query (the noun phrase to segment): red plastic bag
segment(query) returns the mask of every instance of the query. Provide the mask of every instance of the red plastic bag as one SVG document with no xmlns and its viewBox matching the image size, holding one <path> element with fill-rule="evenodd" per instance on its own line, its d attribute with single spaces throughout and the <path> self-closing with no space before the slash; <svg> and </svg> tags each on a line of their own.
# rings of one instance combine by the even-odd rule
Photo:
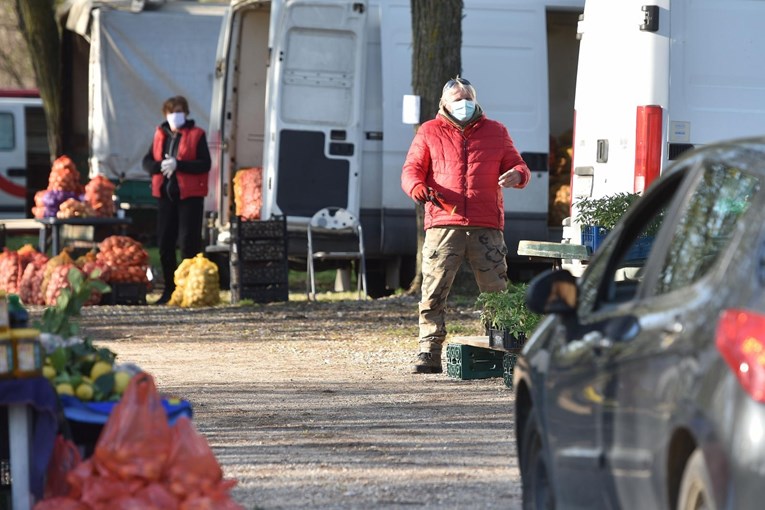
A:
<svg viewBox="0 0 765 510">
<path fill-rule="evenodd" d="M 71 488 L 67 478 L 68 473 L 78 465 L 82 461 L 80 453 L 75 444 L 72 441 L 65 439 L 60 433 L 55 440 L 53 452 L 48 465 L 44 495 L 44 499 L 60 496 L 66 496 L 70 494 Z"/>
<path fill-rule="evenodd" d="M 53 497 L 55 498 L 46 499 L 39 502 L 33 507 L 33 510 L 92 510 L 91 508 L 84 504 L 69 498 L 59 497 Z"/>
<path fill-rule="evenodd" d="M 93 460 L 99 472 L 107 471 L 119 479 L 128 480 L 138 478 L 147 482 L 160 480 L 169 455 L 171 436 L 166 413 L 152 376 L 143 372 L 132 377 L 120 401 L 113 409 L 96 445 Z"/>
<path fill-rule="evenodd" d="M 222 471 L 206 439 L 196 431 L 191 421 L 183 415 L 176 422 L 171 431 L 172 436 L 170 453 L 166 474 L 167 484 L 172 493 L 180 497 L 196 492 L 207 493 L 213 490 L 222 479 Z"/>
<path fill-rule="evenodd" d="M 135 498 L 143 503 L 143 509 L 156 508 L 160 510 L 178 510 L 179 500 L 170 492 L 166 486 L 158 483 L 153 483 L 140 490 L 135 494 Z"/>
</svg>

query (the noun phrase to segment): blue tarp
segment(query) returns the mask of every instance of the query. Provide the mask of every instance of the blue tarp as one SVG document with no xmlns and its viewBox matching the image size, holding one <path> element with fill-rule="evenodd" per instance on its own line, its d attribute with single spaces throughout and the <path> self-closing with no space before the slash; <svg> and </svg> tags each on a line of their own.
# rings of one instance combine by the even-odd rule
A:
<svg viewBox="0 0 765 510">
<path fill-rule="evenodd" d="M 65 417 L 69 420 L 83 423 L 100 424 L 105 424 L 113 408 L 119 402 L 84 402 L 74 397 L 64 395 L 59 396 L 63 408 Z M 192 408 L 189 402 L 182 400 L 172 400 L 162 399 L 162 403 L 168 415 L 168 423 L 172 425 L 180 416 L 192 417 Z"/>
</svg>

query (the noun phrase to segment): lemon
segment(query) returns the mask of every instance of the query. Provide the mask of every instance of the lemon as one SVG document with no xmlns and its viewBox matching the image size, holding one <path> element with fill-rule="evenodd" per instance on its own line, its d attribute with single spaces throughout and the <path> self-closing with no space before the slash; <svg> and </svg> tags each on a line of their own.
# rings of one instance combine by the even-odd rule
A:
<svg viewBox="0 0 765 510">
<path fill-rule="evenodd" d="M 55 369 L 51 366 L 49 365 L 45 365 L 42 370 L 43 374 L 47 379 L 51 380 L 56 377 L 57 374 Z"/>
<path fill-rule="evenodd" d="M 94 392 L 93 388 L 90 384 L 86 383 L 81 383 L 77 388 L 75 392 L 76 397 L 83 401 L 88 401 L 92 399 Z"/>
<path fill-rule="evenodd" d="M 74 390 L 71 384 L 67 383 L 61 383 L 56 386 L 56 390 L 59 395 L 65 395 L 74 396 Z"/>
<path fill-rule="evenodd" d="M 130 380 L 132 376 L 128 373 L 123 371 L 115 372 L 114 393 L 118 395 L 122 395 Z"/>
<path fill-rule="evenodd" d="M 102 375 L 109 373 L 112 369 L 112 365 L 105 361 L 97 361 L 93 366 L 90 373 L 90 379 L 94 381 L 98 379 Z"/>
</svg>

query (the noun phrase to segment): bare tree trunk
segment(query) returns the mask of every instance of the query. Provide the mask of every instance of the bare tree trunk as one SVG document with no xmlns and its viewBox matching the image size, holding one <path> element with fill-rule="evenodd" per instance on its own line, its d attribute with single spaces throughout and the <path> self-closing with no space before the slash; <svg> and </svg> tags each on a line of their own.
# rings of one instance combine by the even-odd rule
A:
<svg viewBox="0 0 765 510">
<path fill-rule="evenodd" d="M 411 0 L 413 44 L 412 77 L 413 93 L 421 97 L 421 112 L 420 123 L 434 118 L 437 113 L 442 88 L 445 82 L 461 73 L 461 56 L 462 36 L 461 23 L 463 15 L 463 0 Z M 422 248 L 424 241 L 424 207 L 418 205 L 416 209 L 417 227 L 417 270 L 408 290 L 408 294 L 419 293 L 422 282 Z"/>
<path fill-rule="evenodd" d="M 31 57 L 37 84 L 44 106 L 46 117 L 49 148 L 52 160 L 60 154 L 62 143 L 60 122 L 61 102 L 60 41 L 60 33 L 55 18 L 54 0 L 16 0 L 16 6 L 20 28 L 25 37 Z"/>
</svg>

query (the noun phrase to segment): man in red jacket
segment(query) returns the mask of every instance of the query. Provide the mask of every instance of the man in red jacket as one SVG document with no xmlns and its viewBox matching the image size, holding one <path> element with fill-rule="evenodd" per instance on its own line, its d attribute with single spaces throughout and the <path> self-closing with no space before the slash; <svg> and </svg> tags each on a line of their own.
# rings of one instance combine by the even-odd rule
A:
<svg viewBox="0 0 765 510">
<path fill-rule="evenodd" d="M 506 128 L 499 122 L 488 119 L 477 102 L 475 89 L 468 80 L 457 78 L 448 81 L 444 86 L 436 118 L 421 125 L 410 147 L 402 171 L 402 189 L 414 200 L 425 204 L 425 238 L 422 256 L 422 295 L 419 307 L 419 352 L 412 373 L 442 373 L 441 354 L 446 335 L 445 320 L 445 304 L 455 276 L 465 258 L 470 264 L 481 292 L 496 292 L 504 290 L 507 284 L 506 246 L 504 240 L 504 209 L 502 188 L 524 188 L 530 180 L 530 172 L 513 143 Z"/>
</svg>

